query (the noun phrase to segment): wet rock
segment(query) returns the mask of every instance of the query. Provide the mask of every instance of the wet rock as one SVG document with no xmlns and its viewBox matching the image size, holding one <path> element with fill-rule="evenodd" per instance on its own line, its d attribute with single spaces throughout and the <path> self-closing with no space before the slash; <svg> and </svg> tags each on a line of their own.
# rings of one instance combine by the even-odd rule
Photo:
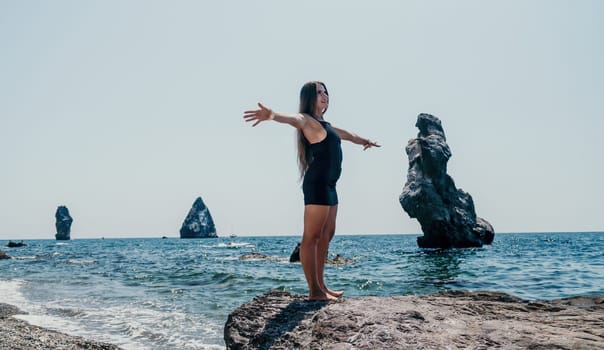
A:
<svg viewBox="0 0 604 350">
<path fill-rule="evenodd" d="M 209 210 L 204 203 L 200 196 L 198 197 L 193 204 L 193 205 L 184 221 L 180 230 L 180 238 L 215 238 L 217 237 L 215 225 Z"/>
<path fill-rule="evenodd" d="M 0 250 L 0 260 L 7 259 L 11 259 L 11 256 L 7 255 L 5 252 Z"/>
<path fill-rule="evenodd" d="M 333 265 L 343 265 L 355 263 L 353 259 L 346 258 L 342 256 L 339 254 L 338 254 L 332 259 L 326 259 L 326 264 Z"/>
<path fill-rule="evenodd" d="M 476 216 L 474 204 L 472 197 L 461 189 L 457 189 L 453 180 L 447 173 L 447 163 L 451 155 L 440 120 L 434 116 L 427 114 L 419 114 L 416 125 L 420 130 L 416 139 L 411 139 L 406 147 L 409 163 L 407 181 L 399 198 L 400 204 L 410 217 L 418 219 L 424 235 L 417 239 L 418 246 L 424 248 L 449 248 L 480 247 L 485 244 L 491 244 L 494 238 L 494 230 L 490 223 L 483 219 Z"/>
<path fill-rule="evenodd" d="M 489 348 L 514 349 L 598 349 L 604 348 L 604 297 L 599 296 L 575 298 L 552 301 L 526 301 L 504 293 L 490 292 L 447 291 L 432 295 L 346 298 L 335 302 L 306 302 L 304 296 L 296 295 L 281 291 L 272 291 L 256 297 L 250 302 L 239 307 L 229 315 L 224 330 L 224 337 L 227 349 L 443 349 L 485 349 Z"/>
<path fill-rule="evenodd" d="M 55 216 L 56 221 L 55 224 L 56 230 L 57 232 L 55 236 L 56 240 L 70 240 L 70 231 L 73 220 L 74 219 L 70 216 L 68 208 L 65 206 L 59 206 L 56 211 Z"/>
<path fill-rule="evenodd" d="M 8 304 L 4 303 L 0 303 L 0 318 L 10 317 L 11 316 L 19 314 L 27 314 L 15 306 Z"/>
<path fill-rule="evenodd" d="M 275 259 L 267 255 L 260 253 L 256 253 L 255 251 L 254 253 L 250 253 L 241 255 L 238 259 L 243 261 L 250 260 L 271 260 Z"/>
</svg>

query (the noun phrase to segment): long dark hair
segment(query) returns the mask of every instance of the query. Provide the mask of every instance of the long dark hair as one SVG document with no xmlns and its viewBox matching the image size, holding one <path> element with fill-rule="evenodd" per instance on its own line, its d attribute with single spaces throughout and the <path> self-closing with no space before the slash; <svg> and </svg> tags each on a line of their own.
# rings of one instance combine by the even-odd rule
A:
<svg viewBox="0 0 604 350">
<path fill-rule="evenodd" d="M 328 95 L 327 89 L 324 83 L 319 81 L 310 81 L 301 88 L 300 97 L 299 112 L 310 115 L 314 117 L 314 113 L 317 97 L 317 85 L 321 84 Z M 309 143 L 303 135 L 302 130 L 298 130 L 297 133 L 298 157 L 298 163 L 300 174 L 300 178 L 303 178 L 308 168 L 308 164 L 311 162 L 310 156 L 308 151 Z"/>
</svg>

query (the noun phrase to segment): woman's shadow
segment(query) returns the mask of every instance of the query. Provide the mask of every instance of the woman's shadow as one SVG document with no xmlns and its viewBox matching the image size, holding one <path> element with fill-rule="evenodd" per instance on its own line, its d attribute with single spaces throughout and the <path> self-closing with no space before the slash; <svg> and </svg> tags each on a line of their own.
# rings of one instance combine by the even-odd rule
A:
<svg viewBox="0 0 604 350">
<path fill-rule="evenodd" d="M 296 327 L 301 326 L 304 328 L 303 321 L 308 318 L 310 324 L 310 320 L 315 313 L 330 303 L 326 301 L 315 301 L 297 300 L 289 303 L 286 307 L 282 309 L 266 322 L 264 329 L 248 343 L 248 347 L 260 349 L 270 349 L 278 340 L 287 340 L 287 333 L 293 331 Z"/>
</svg>

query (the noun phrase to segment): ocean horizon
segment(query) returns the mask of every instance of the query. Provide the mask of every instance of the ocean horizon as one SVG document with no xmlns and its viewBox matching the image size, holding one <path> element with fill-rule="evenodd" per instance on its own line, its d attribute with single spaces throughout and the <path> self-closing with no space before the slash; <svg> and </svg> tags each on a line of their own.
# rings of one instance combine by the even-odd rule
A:
<svg viewBox="0 0 604 350">
<path fill-rule="evenodd" d="M 177 237 L 100 237 L 96 238 L 74 238 L 68 241 L 18 238 L 28 245 L 20 248 L 6 248 L 7 240 L 0 240 L 0 248 L 14 259 L 0 261 L 0 301 L 17 306 L 28 313 L 19 317 L 33 324 L 75 335 L 116 344 L 126 349 L 224 349 L 223 328 L 229 312 L 258 295 L 275 288 L 305 295 L 307 289 L 300 263 L 289 263 L 289 256 L 301 237 L 277 235 L 222 237 L 210 239 L 181 239 Z M 344 290 L 346 298 L 369 296 L 386 296 L 433 293 L 445 290 L 488 290 L 502 292 L 530 300 L 544 300 L 591 295 L 604 295 L 604 232 L 581 232 L 497 233 L 493 245 L 476 248 L 439 250 L 417 248 L 417 234 L 336 234 L 330 248 L 330 257 L 341 256 L 350 260 L 347 264 L 326 266 L 325 278 L 330 288 Z M 246 259 L 248 253 L 261 253 L 261 258 Z"/>
</svg>

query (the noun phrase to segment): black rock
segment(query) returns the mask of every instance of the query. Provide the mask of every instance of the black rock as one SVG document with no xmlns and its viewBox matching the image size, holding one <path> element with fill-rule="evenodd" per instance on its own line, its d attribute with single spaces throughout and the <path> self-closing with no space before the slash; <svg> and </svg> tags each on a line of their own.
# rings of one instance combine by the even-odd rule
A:
<svg viewBox="0 0 604 350">
<path fill-rule="evenodd" d="M 11 259 L 11 256 L 7 255 L 5 252 L 0 250 L 0 260 L 7 259 Z"/>
<path fill-rule="evenodd" d="M 9 241 L 7 245 L 7 247 L 12 248 L 19 247 L 23 247 L 28 245 L 22 241 L 19 242 Z"/>
<path fill-rule="evenodd" d="M 180 231 L 180 238 L 215 238 L 217 237 L 215 225 L 209 210 L 204 203 L 200 196 L 194 202 L 192 207 L 184 221 Z"/>
<path fill-rule="evenodd" d="M 70 215 L 67 207 L 63 206 L 59 206 L 55 214 L 56 223 L 55 224 L 57 232 L 55 236 L 56 240 L 70 240 L 70 230 L 73 219 Z"/>
<path fill-rule="evenodd" d="M 457 189 L 453 180 L 447 173 L 447 163 L 451 155 L 440 120 L 434 116 L 427 114 L 419 114 L 416 125 L 420 130 L 417 138 L 410 140 L 406 148 L 409 161 L 407 180 L 402 193 L 399 198 L 400 203 L 411 218 L 417 218 L 425 235 L 417 239 L 418 246 L 424 248 L 448 248 L 479 247 L 483 245 L 492 243 L 494 236 L 494 230 L 490 223 L 483 219 L 476 216 L 472 197 L 461 189 Z"/>
<path fill-rule="evenodd" d="M 289 261 L 290 262 L 299 262 L 300 260 L 300 244 L 302 243 L 297 243 L 297 244 L 290 256 Z"/>
</svg>

